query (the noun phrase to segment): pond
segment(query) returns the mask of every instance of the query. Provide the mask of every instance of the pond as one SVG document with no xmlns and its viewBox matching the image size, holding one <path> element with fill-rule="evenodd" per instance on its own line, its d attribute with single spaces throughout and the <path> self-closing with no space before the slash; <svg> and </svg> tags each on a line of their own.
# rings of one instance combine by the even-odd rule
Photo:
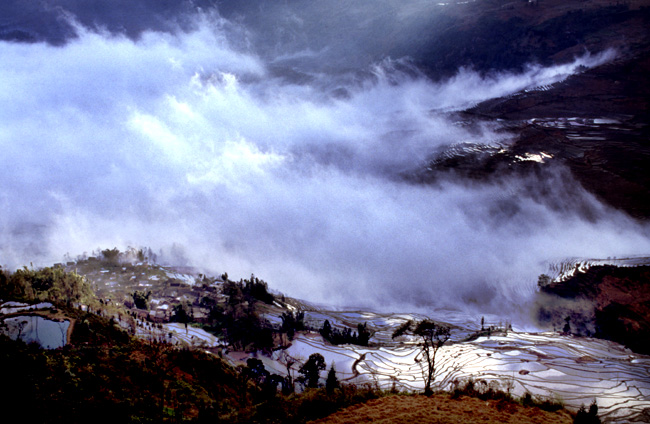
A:
<svg viewBox="0 0 650 424">
<path fill-rule="evenodd" d="M 10 337 L 15 340 L 19 338 L 27 343 L 35 342 L 45 349 L 55 349 L 66 345 L 66 337 L 67 331 L 70 325 L 70 321 L 53 321 L 40 316 L 32 315 L 22 315 L 5 319 L 4 323 L 6 327 L 1 330 Z"/>
</svg>

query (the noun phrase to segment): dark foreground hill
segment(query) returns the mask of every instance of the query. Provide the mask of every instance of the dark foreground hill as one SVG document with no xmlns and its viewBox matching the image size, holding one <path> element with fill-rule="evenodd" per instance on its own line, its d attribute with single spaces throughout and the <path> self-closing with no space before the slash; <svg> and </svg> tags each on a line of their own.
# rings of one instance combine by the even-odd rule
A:
<svg viewBox="0 0 650 424">
<path fill-rule="evenodd" d="M 9 389 L 0 399 L 0 405 L 6 411 L 19 411 L 22 421 L 43 423 L 114 422 L 133 423 L 187 422 L 234 423 L 302 423 L 322 418 L 344 408 L 396 393 L 369 383 L 358 385 L 338 381 L 332 367 L 324 387 L 310 387 L 296 376 L 295 380 L 302 381 L 302 391 L 293 391 L 292 376 L 274 374 L 266 370 L 262 361 L 250 356 L 245 365 L 232 366 L 221 354 L 157 340 L 134 337 L 120 326 L 124 311 L 111 309 L 107 302 L 94 296 L 86 279 L 74 273 L 67 273 L 60 267 L 37 270 L 25 269 L 13 274 L 1 272 L 0 286 L 3 303 L 2 323 L 15 316 L 28 314 L 70 323 L 65 345 L 56 349 L 45 349 L 35 342 L 30 344 L 0 334 L 0 374 Z M 492 396 L 481 401 L 461 396 L 451 400 L 443 395 L 435 397 L 434 407 L 466 422 L 473 416 L 492 418 L 499 416 L 515 416 L 518 422 L 544 422 L 537 419 L 547 414 L 533 406 L 538 405 L 551 409 L 555 422 L 570 422 L 571 415 L 562 409 L 561 404 L 531 398 L 517 399 L 504 392 L 468 389 L 469 382 L 461 394 L 471 393 L 475 396 Z M 387 405 L 369 403 L 361 410 L 374 409 L 374 414 L 400 414 L 403 407 L 394 403 L 430 402 L 418 412 L 428 414 L 431 402 L 425 398 L 405 396 L 400 400 L 392 396 Z M 14 312 L 10 308 L 19 304 L 6 301 L 34 302 L 41 301 L 52 302 L 34 309 Z M 67 295 L 77 301 L 69 303 Z"/>
</svg>

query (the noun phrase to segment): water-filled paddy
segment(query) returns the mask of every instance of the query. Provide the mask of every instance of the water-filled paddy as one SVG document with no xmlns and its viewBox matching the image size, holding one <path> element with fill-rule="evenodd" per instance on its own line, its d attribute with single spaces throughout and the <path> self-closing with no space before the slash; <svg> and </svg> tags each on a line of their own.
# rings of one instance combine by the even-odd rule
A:
<svg viewBox="0 0 650 424">
<path fill-rule="evenodd" d="M 37 315 L 22 315 L 4 319 L 6 326 L 5 332 L 14 340 L 19 338 L 27 343 L 35 342 L 47 349 L 54 349 L 65 346 L 67 339 L 67 332 L 70 325 L 70 321 L 53 321 Z"/>
</svg>

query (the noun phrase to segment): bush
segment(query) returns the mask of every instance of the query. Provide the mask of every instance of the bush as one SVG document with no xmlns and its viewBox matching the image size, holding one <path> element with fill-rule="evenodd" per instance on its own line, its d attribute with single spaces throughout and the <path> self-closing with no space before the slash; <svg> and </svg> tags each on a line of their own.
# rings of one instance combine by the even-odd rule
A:
<svg viewBox="0 0 650 424">
<path fill-rule="evenodd" d="M 598 416 L 598 407 L 595 399 L 590 406 L 589 411 L 586 410 L 584 405 L 582 405 L 576 415 L 574 420 L 574 424 L 599 424 L 602 422 Z"/>
<path fill-rule="evenodd" d="M 510 392 L 512 388 L 511 383 L 502 383 L 496 380 L 489 381 L 483 380 L 476 381 L 472 378 L 467 378 L 469 379 L 455 381 L 451 392 L 452 398 L 457 398 L 462 395 L 479 398 L 483 400 L 510 400 L 514 401 L 514 397 Z"/>
<path fill-rule="evenodd" d="M 475 397 L 484 400 L 499 400 L 517 402 L 527 407 L 536 407 L 549 412 L 554 412 L 564 408 L 563 402 L 557 398 L 549 398 L 535 397 L 530 392 L 526 392 L 521 398 L 514 397 L 511 392 L 513 383 L 509 381 L 505 383 L 495 380 L 490 381 L 482 380 L 477 381 L 472 378 L 467 379 L 457 380 L 453 383 L 451 394 L 452 398 L 457 398 L 464 395 L 465 396 Z"/>
<path fill-rule="evenodd" d="M 93 304 L 97 302 L 94 293 L 84 278 L 76 273 L 72 272 L 66 272 L 60 267 L 48 267 L 36 270 L 25 267 L 11 274 L 0 272 L 0 298 L 7 300 L 16 300 L 29 302 L 36 301 L 49 301 L 53 303 L 69 305 L 73 303 Z"/>
</svg>

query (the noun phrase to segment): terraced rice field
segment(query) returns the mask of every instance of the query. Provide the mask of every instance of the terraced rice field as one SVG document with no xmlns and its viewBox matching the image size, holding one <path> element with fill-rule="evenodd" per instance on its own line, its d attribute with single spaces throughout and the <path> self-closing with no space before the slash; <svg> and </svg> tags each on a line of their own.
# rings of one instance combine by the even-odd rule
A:
<svg viewBox="0 0 650 424">
<path fill-rule="evenodd" d="M 605 422 L 648 422 L 650 418 L 650 356 L 636 354 L 615 343 L 598 339 L 563 336 L 553 333 L 511 332 L 506 335 L 479 338 L 470 342 L 457 342 L 445 345 L 437 355 L 435 386 L 439 389 L 450 389 L 454 383 L 471 377 L 479 384 L 496 384 L 520 397 L 528 392 L 537 397 L 563 401 L 568 408 L 576 410 L 583 404 L 588 406 L 595 398 L 599 407 L 599 414 Z M 317 332 L 298 335 L 287 350 L 275 352 L 271 358 L 260 356 L 268 370 L 285 376 L 287 361 L 297 361 L 292 368 L 296 376 L 300 363 L 316 352 L 322 354 L 329 366 L 334 364 L 339 380 L 356 383 L 370 382 L 386 389 L 396 388 L 403 391 L 420 391 L 424 389 L 421 362 L 417 362 L 418 350 L 414 340 L 398 343 L 388 340 L 389 330 L 411 316 L 407 315 L 388 316 L 354 312 L 332 312 L 318 311 L 319 318 L 329 315 L 332 322 L 339 324 L 345 321 L 347 325 L 367 321 L 369 326 L 380 330 L 371 340 L 376 347 L 363 347 L 351 345 L 334 346 L 324 341 Z M 246 361 L 240 355 L 232 360 Z"/>
</svg>

